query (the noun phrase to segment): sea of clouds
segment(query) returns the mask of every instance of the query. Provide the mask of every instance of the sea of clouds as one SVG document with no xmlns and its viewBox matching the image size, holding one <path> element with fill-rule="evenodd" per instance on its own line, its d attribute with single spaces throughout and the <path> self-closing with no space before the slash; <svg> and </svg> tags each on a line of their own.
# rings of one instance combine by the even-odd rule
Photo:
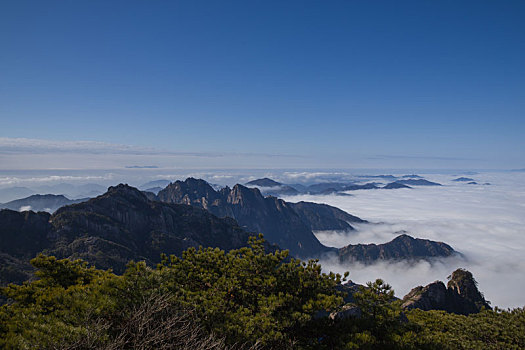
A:
<svg viewBox="0 0 525 350">
<path fill-rule="evenodd" d="M 396 231 L 405 230 L 412 236 L 445 242 L 463 254 L 464 258 L 447 258 L 430 263 L 425 261 L 412 265 L 404 263 L 381 262 L 367 266 L 356 264 L 341 264 L 334 260 L 324 259 L 321 263 L 324 269 L 339 272 L 349 271 L 353 282 L 362 283 L 381 277 L 392 285 L 398 297 L 404 296 L 411 288 L 438 280 L 446 281 L 447 276 L 458 267 L 466 268 L 472 272 L 485 296 L 493 306 L 506 307 L 525 307 L 525 173 L 508 173 L 483 173 L 471 175 L 480 185 L 474 185 L 450 181 L 458 176 L 433 174 L 424 176 L 429 180 L 436 181 L 445 185 L 432 187 L 415 187 L 411 189 L 381 190 L 364 190 L 348 192 L 354 196 L 318 195 L 287 196 L 285 200 L 294 202 L 302 200 L 330 204 L 371 222 L 371 224 L 353 225 L 358 229 L 356 233 L 330 232 L 316 232 L 320 241 L 329 246 L 341 247 L 348 244 L 365 243 L 384 243 L 394 239 Z M 481 185 L 486 182 L 492 185 Z"/>
<path fill-rule="evenodd" d="M 351 196 L 317 195 L 283 196 L 285 200 L 295 202 L 302 200 L 330 204 L 371 222 L 371 224 L 354 225 L 358 230 L 350 234 L 339 232 L 317 232 L 318 239 L 326 245 L 340 247 L 348 244 L 388 242 L 396 236 L 395 232 L 404 230 L 414 237 L 443 241 L 464 255 L 464 259 L 452 258 L 431 262 L 421 262 L 415 265 L 402 263 L 382 262 L 367 266 L 356 264 L 341 265 L 337 261 L 325 259 L 322 263 L 324 269 L 339 272 L 350 271 L 350 279 L 361 284 L 381 277 L 394 287 L 397 296 L 402 297 L 413 287 L 430 283 L 436 280 L 446 281 L 447 276 L 458 267 L 464 267 L 472 271 L 487 299 L 499 307 L 525 307 L 525 209 L 525 172 L 489 172 L 470 174 L 414 171 L 429 180 L 445 185 L 437 187 L 415 187 L 411 189 L 350 191 Z M 158 179 L 183 180 L 188 177 L 202 178 L 213 184 L 222 186 L 243 183 L 259 178 L 268 177 L 286 184 L 301 183 L 305 185 L 318 182 L 363 182 L 376 181 L 386 183 L 390 181 L 378 178 L 364 178 L 358 174 L 371 174 L 369 170 L 363 169 L 359 173 L 342 170 L 307 171 L 303 170 L 233 170 L 149 169 L 77 170 L 53 170 L 38 172 L 0 171 L 0 192 L 14 186 L 27 186 L 40 193 L 51 193 L 49 189 L 41 186 L 60 185 L 64 182 L 78 185 L 92 183 L 107 186 L 123 182 L 138 186 L 144 182 Z M 460 176 L 472 177 L 479 185 L 451 181 Z M 385 168 L 375 174 L 388 174 L 393 172 Z M 1 198 L 0 203 L 25 196 L 13 198 Z M 397 175 L 415 173 L 412 169 Z"/>
</svg>

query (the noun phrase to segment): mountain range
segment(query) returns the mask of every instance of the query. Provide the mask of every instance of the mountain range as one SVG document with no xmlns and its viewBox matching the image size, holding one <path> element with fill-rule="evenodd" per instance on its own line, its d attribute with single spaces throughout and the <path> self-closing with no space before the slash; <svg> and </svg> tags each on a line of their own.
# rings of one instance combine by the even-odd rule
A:
<svg viewBox="0 0 525 350">
<path fill-rule="evenodd" d="M 249 235 L 231 218 L 220 219 L 205 210 L 185 205 L 171 204 L 148 200 L 144 194 L 137 189 L 122 184 L 114 187 L 110 187 L 106 193 L 88 201 L 63 207 L 53 214 L 32 211 L 20 212 L 5 210 L 0 210 L 0 255 L 3 263 L 0 269 L 0 282 L 20 282 L 28 277 L 26 272 L 31 270 L 27 261 L 40 252 L 62 258 L 81 258 L 100 268 L 111 268 L 119 274 L 130 260 L 144 260 L 151 265 L 159 261 L 161 253 L 180 255 L 183 250 L 201 245 L 207 247 L 216 247 L 228 250 L 246 245 Z"/>
<path fill-rule="evenodd" d="M 377 189 L 388 189 L 411 188 L 410 186 L 442 186 L 438 183 L 429 181 L 417 175 L 406 175 L 399 177 L 391 175 L 376 175 L 372 176 L 359 176 L 359 178 L 366 180 L 396 180 L 383 186 L 381 182 L 370 182 L 362 183 L 353 181 L 349 182 L 323 182 L 306 185 L 298 184 L 284 184 L 268 178 L 257 179 L 246 183 L 246 186 L 259 188 L 264 195 L 281 196 L 289 196 L 302 194 L 319 195 L 335 194 L 339 195 L 346 191 L 366 190 Z"/>
<path fill-rule="evenodd" d="M 354 216 L 349 215 L 332 206 L 330 210 L 324 210 L 322 214 L 312 215 L 306 207 L 301 212 L 301 216 L 296 212 L 290 203 L 272 196 L 264 197 L 258 188 L 249 188 L 239 184 L 232 188 L 226 187 L 217 191 L 204 180 L 189 178 L 187 180 L 174 182 L 158 193 L 157 197 L 161 202 L 192 205 L 206 210 L 219 217 L 230 217 L 234 219 L 248 231 L 264 233 L 267 240 L 289 250 L 293 255 L 301 257 L 310 257 L 334 249 L 323 246 L 317 239 L 312 231 L 311 227 L 321 227 L 321 229 L 332 229 L 335 215 L 339 215 L 349 222 L 355 220 Z M 343 223 L 338 219 L 336 226 L 349 230 L 353 230 L 352 225 Z M 330 215 L 331 220 L 322 215 Z M 329 221 L 330 225 L 324 226 Z M 319 219 L 321 215 L 324 219 Z"/>
<path fill-rule="evenodd" d="M 403 234 L 391 242 L 380 245 L 352 245 L 339 249 L 323 246 L 312 231 L 323 230 L 353 231 L 352 223 L 362 223 L 367 222 L 332 206 L 306 202 L 292 203 L 270 196 L 264 197 L 258 189 L 237 185 L 216 190 L 204 180 L 189 179 L 172 183 L 156 195 L 122 184 L 109 188 L 107 192 L 95 198 L 79 203 L 64 206 L 53 213 L 28 211 L 20 212 L 6 209 L 0 211 L 0 283 L 20 282 L 28 278 L 32 269 L 27 262 L 39 252 L 63 258 L 81 258 L 100 268 L 110 268 L 121 273 L 129 260 L 145 260 L 150 266 L 159 261 L 161 253 L 180 255 L 188 247 L 215 247 L 228 250 L 246 245 L 249 236 L 262 232 L 270 244 L 275 244 L 282 249 L 289 249 L 293 257 L 319 257 L 325 254 L 338 254 L 342 262 L 361 261 L 371 262 L 375 259 L 416 259 L 451 255 L 455 251 L 444 243 L 415 239 Z"/>
<path fill-rule="evenodd" d="M 48 194 L 44 195 L 36 194 L 28 197 L 8 202 L 9 203 L 0 204 L 0 209 L 9 209 L 13 210 L 22 211 L 32 210 L 36 212 L 41 211 L 46 211 L 51 213 L 55 211 L 59 208 L 68 205 L 82 202 L 87 200 L 90 198 L 86 198 L 71 200 L 63 195 L 58 195 Z"/>
<path fill-rule="evenodd" d="M 63 195 L 71 199 L 77 199 L 97 196 L 105 192 L 107 188 L 99 184 L 91 183 L 93 184 L 82 184 L 76 185 L 68 183 L 59 183 L 51 185 L 39 185 L 31 186 L 31 188 L 18 186 L 3 188 L 0 189 L 0 203 L 4 203 L 23 198 L 36 194 L 46 194 Z"/>
</svg>

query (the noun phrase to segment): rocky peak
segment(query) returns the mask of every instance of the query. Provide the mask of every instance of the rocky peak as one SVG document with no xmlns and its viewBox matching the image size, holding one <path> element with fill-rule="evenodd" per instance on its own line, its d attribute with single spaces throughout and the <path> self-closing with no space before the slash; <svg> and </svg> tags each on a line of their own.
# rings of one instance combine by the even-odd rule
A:
<svg viewBox="0 0 525 350">
<path fill-rule="evenodd" d="M 234 219 L 243 227 L 250 231 L 263 233 L 269 242 L 277 244 L 284 249 L 290 249 L 292 254 L 301 257 L 312 257 L 335 249 L 323 246 L 313 234 L 312 229 L 352 229 L 344 220 L 355 221 L 363 221 L 333 207 L 311 203 L 301 205 L 301 214 L 296 211 L 294 205 L 272 196 L 265 197 L 258 188 L 251 188 L 238 184 L 232 188 L 226 187 L 216 191 L 205 181 L 190 178 L 183 182 L 178 181 L 169 185 L 157 195 L 160 202 L 186 204 L 206 209 L 218 217 L 230 217 Z"/>
<path fill-rule="evenodd" d="M 258 188 L 249 188 L 239 184 L 236 184 L 231 190 L 228 195 L 227 202 L 233 204 L 239 204 L 243 205 L 247 201 L 253 202 L 254 201 L 263 201 L 264 197 L 261 193 Z"/>
<path fill-rule="evenodd" d="M 412 289 L 403 299 L 402 307 L 407 309 L 418 308 L 424 310 L 443 310 L 448 312 L 467 315 L 473 313 L 477 313 L 483 308 L 491 309 L 490 305 L 484 298 L 482 294 L 477 288 L 477 284 L 472 275 L 469 271 L 462 269 L 458 269 L 449 276 L 449 281 L 446 288 L 444 283 L 440 281 L 434 282 L 424 287 L 420 286 Z"/>
<path fill-rule="evenodd" d="M 161 201 L 171 203 L 179 203 L 199 206 L 207 209 L 208 203 L 212 202 L 220 197 L 216 191 L 204 180 L 192 178 L 189 178 L 184 181 L 177 181 L 168 185 L 167 187 L 159 192 L 157 196 Z"/>
<path fill-rule="evenodd" d="M 377 260 L 393 260 L 406 259 L 410 260 L 429 259 L 435 257 L 445 257 L 457 254 L 453 248 L 442 242 L 438 242 L 424 239 L 414 238 L 408 235 L 403 231 L 399 231 L 400 235 L 395 238 L 391 241 L 383 244 L 363 244 L 349 245 L 339 249 L 339 257 L 341 261 L 360 261 L 366 263 L 370 263 Z"/>
<path fill-rule="evenodd" d="M 454 292 L 463 298 L 473 303 L 479 307 L 483 306 L 487 308 L 491 308 L 484 298 L 484 297 L 477 287 L 477 283 L 473 276 L 471 272 L 464 269 L 459 268 L 452 273 L 448 278 L 449 280 L 447 284 L 448 289 Z"/>
<path fill-rule="evenodd" d="M 147 202 L 148 198 L 139 190 L 126 184 L 120 184 L 118 185 L 109 187 L 107 192 L 101 196 L 110 197 L 117 197 L 133 202 Z"/>
</svg>

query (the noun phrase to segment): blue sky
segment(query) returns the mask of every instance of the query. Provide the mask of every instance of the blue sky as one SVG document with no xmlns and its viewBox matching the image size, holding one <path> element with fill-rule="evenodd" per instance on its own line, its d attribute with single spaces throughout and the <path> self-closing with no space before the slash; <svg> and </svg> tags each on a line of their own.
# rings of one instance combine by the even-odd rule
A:
<svg viewBox="0 0 525 350">
<path fill-rule="evenodd" d="M 127 144 L 136 149 L 152 148 L 159 151 L 154 158 L 126 159 L 120 163 L 168 165 L 162 155 L 189 152 L 203 153 L 190 164 L 243 166 L 248 158 L 260 166 L 335 167 L 370 167 L 523 168 L 525 162 L 525 1 L 134 1 L 3 1 L 0 6 L 0 138 L 2 168 L 21 167 L 22 158 L 31 164 L 31 154 L 13 157 L 15 138 L 33 139 L 35 149 L 48 142 L 66 146 L 77 140 L 110 143 L 109 151 Z M 207 163 L 219 153 L 225 160 Z M 260 163 L 254 160 L 253 153 L 263 157 Z M 53 164 L 60 164 L 60 157 L 55 156 Z M 92 155 L 91 164 L 97 164 L 97 158 Z"/>
</svg>

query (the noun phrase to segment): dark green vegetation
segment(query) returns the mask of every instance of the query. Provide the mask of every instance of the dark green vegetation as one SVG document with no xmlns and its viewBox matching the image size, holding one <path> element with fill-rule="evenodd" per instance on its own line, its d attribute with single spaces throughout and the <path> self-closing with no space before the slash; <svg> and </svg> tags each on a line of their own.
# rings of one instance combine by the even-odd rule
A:
<svg viewBox="0 0 525 350">
<path fill-rule="evenodd" d="M 61 260 L 41 255 L 32 260 L 38 280 L 20 285 L 11 285 L 1 290 L 10 302 L 0 308 L 0 347 L 8 349 L 52 348 L 57 349 L 244 349 L 518 349 L 525 347 L 525 313 L 522 308 L 511 311 L 483 311 L 477 314 L 463 316 L 434 311 L 409 310 L 403 314 L 400 301 L 395 299 L 390 287 L 379 279 L 353 295 L 353 304 L 345 306 L 342 292 L 337 287 L 343 278 L 339 275 L 321 273 L 321 266 L 314 260 L 306 262 L 287 258 L 287 251 L 266 252 L 263 239 L 250 238 L 250 246 L 226 252 L 216 248 L 189 248 L 180 257 L 163 255 L 156 269 L 149 268 L 144 262 L 130 263 L 122 276 L 96 269 L 79 260 Z M 353 315 L 341 316 L 345 308 L 360 310 Z"/>
</svg>

